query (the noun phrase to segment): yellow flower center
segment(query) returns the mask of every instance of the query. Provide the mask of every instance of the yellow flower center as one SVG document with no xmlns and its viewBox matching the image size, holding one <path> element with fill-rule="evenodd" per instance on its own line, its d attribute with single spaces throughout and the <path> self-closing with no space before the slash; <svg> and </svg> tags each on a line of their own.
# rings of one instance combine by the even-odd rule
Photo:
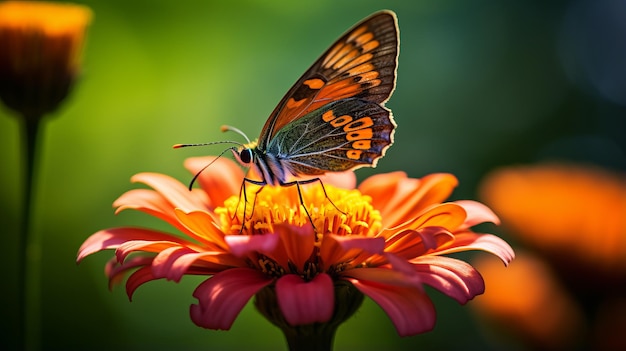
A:
<svg viewBox="0 0 626 351">
<path fill-rule="evenodd" d="M 347 190 L 317 183 L 300 186 L 301 200 L 298 195 L 298 190 L 296 186 L 264 186 L 261 190 L 259 187 L 247 185 L 246 196 L 233 196 L 226 200 L 223 207 L 219 207 L 214 211 L 221 216 L 222 229 L 225 233 L 250 235 L 274 232 L 274 225 L 284 223 L 299 226 L 313 225 L 319 241 L 323 235 L 328 233 L 340 235 L 373 235 L 381 229 L 381 217 L 379 212 L 372 207 L 370 197 L 362 194 L 357 190 Z"/>
</svg>

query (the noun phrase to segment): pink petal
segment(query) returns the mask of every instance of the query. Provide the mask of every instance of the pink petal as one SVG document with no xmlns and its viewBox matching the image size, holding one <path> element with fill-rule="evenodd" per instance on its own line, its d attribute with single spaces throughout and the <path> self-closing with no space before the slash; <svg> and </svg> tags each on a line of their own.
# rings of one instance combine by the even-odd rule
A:
<svg viewBox="0 0 626 351">
<path fill-rule="evenodd" d="M 410 269 L 401 266 L 391 267 L 389 265 L 373 268 L 356 268 L 347 270 L 340 273 L 342 277 L 354 278 L 358 280 L 371 281 L 375 282 L 379 284 L 410 287 L 422 289 L 422 282 L 420 278 L 411 267 Z M 392 259 L 396 264 L 399 262 Z"/>
<path fill-rule="evenodd" d="M 489 222 L 498 225 L 500 224 L 500 220 L 497 216 L 490 208 L 483 204 L 475 201 L 469 200 L 461 200 L 453 202 L 463 207 L 467 213 L 467 217 L 464 225 L 457 229 L 467 229 L 475 225 L 482 223 Z"/>
<path fill-rule="evenodd" d="M 435 324 L 436 316 L 434 307 L 431 301 L 424 291 L 420 288 L 411 286 L 401 286 L 385 284 L 386 283 L 374 280 L 347 278 L 356 288 L 376 302 L 387 314 L 395 326 L 397 331 L 400 336 L 408 336 L 426 332 L 432 330 Z M 364 267 L 363 271 L 370 270 Z"/>
<path fill-rule="evenodd" d="M 345 262 L 350 260 L 361 261 L 374 254 L 382 254 L 384 251 L 385 243 L 384 238 L 380 237 L 346 236 L 328 234 L 324 236 L 320 250 L 320 254 L 322 261 L 329 265 L 341 262 Z"/>
<path fill-rule="evenodd" d="M 407 230 L 398 233 L 389 238 L 386 242 L 385 252 L 390 252 L 408 259 L 414 258 L 432 251 L 445 244 L 454 241 L 454 235 L 447 230 L 441 227 L 427 227 L 416 230 Z"/>
<path fill-rule="evenodd" d="M 194 175 L 215 160 L 213 164 L 206 169 L 198 176 L 197 180 L 201 187 L 208 195 L 212 207 L 221 206 L 225 200 L 233 195 L 237 195 L 242 184 L 244 175 L 240 167 L 234 162 L 226 158 L 222 157 L 216 160 L 214 156 L 209 156 L 205 157 L 193 157 L 185 159 L 184 166 Z"/>
<path fill-rule="evenodd" d="M 199 260 L 204 260 L 201 267 L 204 275 L 210 275 L 215 274 L 229 268 L 223 261 L 230 261 L 235 263 L 233 259 L 229 259 L 227 254 L 211 252 L 196 252 L 186 247 L 172 247 L 159 252 L 152 262 L 152 271 L 155 277 L 179 282 L 183 275 L 187 274 L 191 266 Z M 240 265 L 243 265 L 243 262 L 236 262 Z"/>
<path fill-rule="evenodd" d="M 136 240 L 132 240 L 122 244 L 116 249 L 115 254 L 119 262 L 123 262 L 129 254 L 138 251 L 157 253 L 162 251 L 171 247 L 181 247 L 180 243 L 169 241 Z"/>
<path fill-rule="evenodd" d="M 384 256 L 388 262 L 391 267 L 393 271 L 401 273 L 412 278 L 409 280 L 412 280 L 418 284 L 422 283 L 421 279 L 414 279 L 416 276 L 414 266 L 410 263 L 404 258 L 391 253 L 385 253 Z"/>
<path fill-rule="evenodd" d="M 172 235 L 165 233 L 149 229 L 125 227 L 101 230 L 95 233 L 85 240 L 78 251 L 77 262 L 79 262 L 87 256 L 99 251 L 109 249 L 116 249 L 121 245 L 129 241 L 138 240 L 163 241 L 176 242 L 182 244 L 187 242 Z"/>
<path fill-rule="evenodd" d="M 109 279 L 109 289 L 111 289 L 116 285 L 121 282 L 124 277 L 130 270 L 134 270 L 140 267 L 144 267 L 149 266 L 152 264 L 153 257 L 143 256 L 137 256 L 126 261 L 122 264 L 119 263 L 115 257 L 109 260 L 105 266 L 105 274 Z"/>
<path fill-rule="evenodd" d="M 159 278 L 154 277 L 151 267 L 142 267 L 129 276 L 126 285 L 126 292 L 128 297 L 132 302 L 132 297 L 137 288 L 147 282 L 154 280 L 159 279 Z"/>
<path fill-rule="evenodd" d="M 494 235 L 488 234 L 479 234 L 471 232 L 463 232 L 461 233 L 455 233 L 455 240 L 449 246 L 445 245 L 441 249 L 436 252 L 436 254 L 441 255 L 471 250 L 480 250 L 488 252 L 495 255 L 501 259 L 506 266 L 515 258 L 515 253 L 509 244 L 502 239 Z"/>
<path fill-rule="evenodd" d="M 303 325 L 315 323 L 324 323 L 330 320 L 334 311 L 334 286 L 331 278 L 326 274 L 318 274 L 310 281 L 304 281 L 299 275 L 289 274 L 278 279 L 276 283 L 276 291 L 278 303 L 285 319 L 291 326 Z"/>
<path fill-rule="evenodd" d="M 225 236 L 225 240 L 228 245 L 230 252 L 237 257 L 242 257 L 252 252 L 270 252 L 274 250 L 278 243 L 280 238 L 279 236 L 273 233 L 268 234 L 250 235 L 229 235 Z"/>
<path fill-rule="evenodd" d="M 198 304 L 191 305 L 190 310 L 191 319 L 198 326 L 209 329 L 222 330 L 229 330 L 237 316 L 249 300 L 254 295 L 261 289 L 271 283 L 273 279 L 269 278 L 258 271 L 247 268 L 232 268 L 219 273 L 201 283 L 194 292 L 193 296 L 198 299 Z"/>
<path fill-rule="evenodd" d="M 132 182 L 141 182 L 151 187 L 160 194 L 170 203 L 172 208 L 180 208 L 187 212 L 198 210 L 206 210 L 206 198 L 200 198 L 195 193 L 190 192 L 188 188 L 177 180 L 167 175 L 156 173 L 141 173 L 134 175 L 131 179 Z"/>
<path fill-rule="evenodd" d="M 474 297 L 484 292 L 484 282 L 482 277 L 470 264 L 453 258 L 436 256 L 422 256 L 412 261 L 414 268 L 424 283 L 433 287 L 462 304 L 465 303 Z"/>
</svg>

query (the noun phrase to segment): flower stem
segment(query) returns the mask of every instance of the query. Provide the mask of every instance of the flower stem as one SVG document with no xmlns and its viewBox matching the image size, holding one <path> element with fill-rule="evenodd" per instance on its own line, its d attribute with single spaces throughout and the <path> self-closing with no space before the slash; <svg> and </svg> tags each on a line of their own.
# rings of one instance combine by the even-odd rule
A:
<svg viewBox="0 0 626 351">
<path fill-rule="evenodd" d="M 331 351 L 333 348 L 333 339 L 338 325 L 331 326 L 331 325 L 316 324 L 312 325 L 289 328 L 282 328 L 283 333 L 287 341 L 289 350 L 292 351 Z"/>
<path fill-rule="evenodd" d="M 18 328 L 18 342 L 22 344 L 21 350 L 39 350 L 40 306 L 40 245 L 38 236 L 32 229 L 33 191 L 35 176 L 34 170 L 36 163 L 37 149 L 37 141 L 41 116 L 24 116 L 24 152 L 26 157 L 24 166 L 25 176 L 21 231 L 18 246 L 19 263 L 18 268 L 18 297 L 19 319 L 17 324 Z"/>
</svg>

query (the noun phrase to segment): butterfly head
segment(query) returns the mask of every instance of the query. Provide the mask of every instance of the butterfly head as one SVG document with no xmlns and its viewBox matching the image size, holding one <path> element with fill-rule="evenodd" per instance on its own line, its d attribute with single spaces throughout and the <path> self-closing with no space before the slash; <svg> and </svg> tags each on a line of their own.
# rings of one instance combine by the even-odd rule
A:
<svg viewBox="0 0 626 351">
<path fill-rule="evenodd" d="M 254 164 L 256 160 L 255 149 L 257 145 L 256 141 L 252 142 L 249 142 L 238 147 L 234 147 L 230 148 L 235 158 L 241 165 L 246 166 L 250 166 Z"/>
</svg>

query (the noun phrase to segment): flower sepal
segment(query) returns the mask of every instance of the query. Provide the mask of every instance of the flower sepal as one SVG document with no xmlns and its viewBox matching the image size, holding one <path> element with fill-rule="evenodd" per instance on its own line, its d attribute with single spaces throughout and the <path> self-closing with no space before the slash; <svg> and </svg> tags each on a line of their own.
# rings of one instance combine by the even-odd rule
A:
<svg viewBox="0 0 626 351">
<path fill-rule="evenodd" d="M 341 280 L 335 280 L 333 283 L 334 295 L 333 314 L 327 322 L 321 322 L 299 325 L 291 325 L 285 317 L 277 298 L 276 284 L 269 285 L 260 290 L 255 296 L 254 304 L 259 312 L 274 325 L 281 329 L 288 343 L 290 351 L 324 351 L 332 350 L 334 336 L 338 327 L 355 313 L 361 305 L 365 296 L 349 282 Z"/>
</svg>

